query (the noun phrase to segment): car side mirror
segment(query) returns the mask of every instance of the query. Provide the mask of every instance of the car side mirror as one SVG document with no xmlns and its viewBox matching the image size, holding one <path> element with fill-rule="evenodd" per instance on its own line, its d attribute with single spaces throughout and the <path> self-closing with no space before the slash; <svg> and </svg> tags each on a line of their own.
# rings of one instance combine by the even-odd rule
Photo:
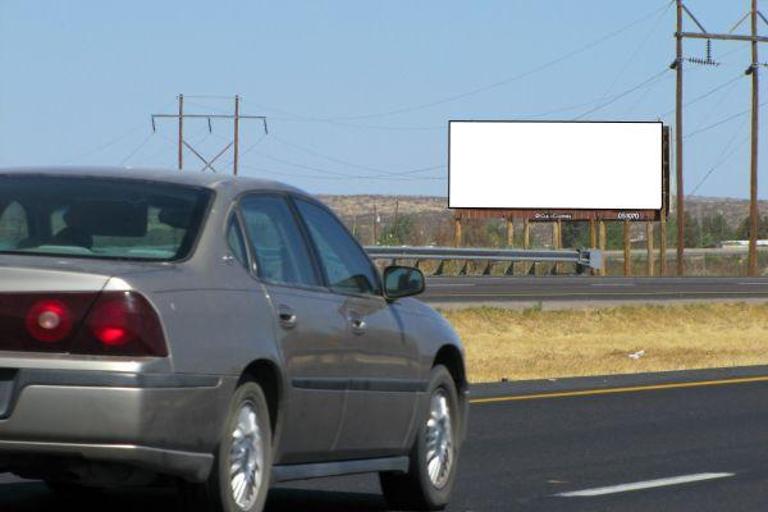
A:
<svg viewBox="0 0 768 512">
<path fill-rule="evenodd" d="M 390 266 L 384 269 L 383 276 L 385 295 L 389 299 L 396 299 L 419 294 L 423 292 L 425 288 L 425 278 L 423 273 L 418 269 L 413 267 L 397 266 Z"/>
</svg>

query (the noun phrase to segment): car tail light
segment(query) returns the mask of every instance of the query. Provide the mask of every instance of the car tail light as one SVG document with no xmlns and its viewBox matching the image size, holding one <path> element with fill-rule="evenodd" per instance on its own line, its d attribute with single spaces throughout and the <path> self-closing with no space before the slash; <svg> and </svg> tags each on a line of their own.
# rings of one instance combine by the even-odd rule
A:
<svg viewBox="0 0 768 512">
<path fill-rule="evenodd" d="M 157 314 L 144 297 L 134 292 L 102 292 L 88 313 L 75 345 L 87 353 L 147 356 L 167 356 L 167 349 Z"/>
<path fill-rule="evenodd" d="M 30 335 L 37 340 L 46 343 L 55 343 L 63 340 L 70 335 L 73 327 L 72 313 L 66 303 L 60 300 L 43 299 L 35 302 L 29 310 L 26 316 L 26 327 Z"/>
<path fill-rule="evenodd" d="M 85 293 L 76 292 L 72 293 L 42 293 L 0 294 L 0 350 L 39 352 L 57 352 L 97 355 L 152 356 L 162 357 L 167 356 L 167 348 L 158 316 L 145 297 L 135 292 L 115 292 Z"/>
</svg>

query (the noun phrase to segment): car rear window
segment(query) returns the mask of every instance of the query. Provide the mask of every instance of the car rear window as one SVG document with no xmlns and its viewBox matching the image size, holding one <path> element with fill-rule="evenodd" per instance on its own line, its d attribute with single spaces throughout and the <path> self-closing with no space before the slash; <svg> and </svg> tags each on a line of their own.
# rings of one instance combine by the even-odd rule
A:
<svg viewBox="0 0 768 512">
<path fill-rule="evenodd" d="M 165 183 L 126 179 L 26 176 L 0 175 L 0 253 L 47 255 L 109 259 L 171 261 L 185 258 L 191 252 L 213 192 L 206 189 Z"/>
</svg>

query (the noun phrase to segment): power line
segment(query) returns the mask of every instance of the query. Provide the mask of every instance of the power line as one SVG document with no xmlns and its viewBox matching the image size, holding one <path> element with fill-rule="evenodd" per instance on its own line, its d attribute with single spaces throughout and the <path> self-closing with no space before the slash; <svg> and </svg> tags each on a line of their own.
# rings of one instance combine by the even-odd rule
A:
<svg viewBox="0 0 768 512">
<path fill-rule="evenodd" d="M 667 67 L 660 72 L 654 75 L 635 86 L 627 90 L 620 94 L 613 97 L 609 100 L 598 105 L 574 118 L 573 120 L 579 120 L 608 106 L 636 91 L 660 79 L 665 74 L 668 72 Z"/>
<path fill-rule="evenodd" d="M 119 165 L 122 166 L 126 164 L 134 155 L 144 147 L 155 134 L 151 131 L 142 141 L 141 143 L 128 153 L 128 155 L 120 161 Z"/>
<path fill-rule="evenodd" d="M 603 99 L 605 99 L 613 89 L 621 77 L 635 60 L 638 55 L 652 37 L 658 30 L 664 17 L 669 11 L 673 4 L 673 2 L 669 2 L 666 8 L 661 12 L 649 31 L 647 35 L 637 46 L 630 56 L 626 59 L 623 65 L 603 95 Z"/>
<path fill-rule="evenodd" d="M 730 85 L 733 85 L 742 78 L 743 74 L 739 74 L 731 79 L 709 90 L 697 97 L 683 104 L 683 106 L 686 107 L 693 105 L 704 99 L 705 99 L 721 90 Z M 666 111 L 659 116 L 665 117 L 675 112 L 674 108 Z"/>
<path fill-rule="evenodd" d="M 399 173 L 395 172 L 391 172 L 373 175 L 347 174 L 325 168 L 295 162 L 260 152 L 259 156 L 268 160 L 272 161 L 293 167 L 320 172 L 326 175 L 341 178 L 369 179 L 390 178 L 404 179 L 415 178 L 407 174 L 412 173 L 414 170 L 403 171 Z M 435 169 L 444 168 L 444 166 L 436 166 Z"/>
<path fill-rule="evenodd" d="M 394 109 L 387 111 L 346 116 L 338 116 L 330 118 L 307 117 L 291 113 L 283 109 L 276 109 L 298 118 L 329 121 L 345 121 L 385 117 L 424 109 L 452 102 L 488 91 L 514 82 L 543 71 L 593 48 L 618 36 L 662 12 L 666 10 L 671 3 L 666 0 L 661 6 L 621 27 L 602 36 L 578 48 L 526 71 L 483 86 L 428 102 Z M 259 108 L 271 108 L 264 105 L 259 105 Z"/>
<path fill-rule="evenodd" d="M 324 154 L 309 148 L 307 148 L 273 135 L 273 139 L 279 143 L 292 148 L 314 156 L 322 158 L 329 161 L 350 167 L 380 173 L 385 175 L 398 176 L 419 173 L 444 168 L 444 165 L 436 165 L 399 171 L 394 171 L 351 162 L 340 158 Z"/>
<path fill-rule="evenodd" d="M 694 195 L 710 176 L 725 163 L 728 159 L 745 145 L 749 141 L 749 137 L 745 138 L 739 145 L 735 147 L 729 152 L 727 152 L 730 147 L 733 143 L 740 132 L 736 130 L 731 138 L 722 151 L 719 158 L 715 164 L 713 164 L 709 170 L 702 178 L 690 193 L 689 195 Z"/>
<path fill-rule="evenodd" d="M 347 180 L 351 178 L 366 180 L 399 181 L 445 181 L 448 177 L 410 177 L 396 178 L 389 176 L 359 176 L 341 175 L 337 174 L 333 175 L 302 174 L 302 173 L 289 172 L 275 173 L 275 168 L 266 168 L 243 164 L 242 167 L 271 175 L 276 174 L 279 176 L 291 178 L 304 178 L 324 180 Z M 301 166 L 310 169 L 317 169 L 307 166 Z M 285 161 L 289 165 L 295 165 L 295 164 Z"/>
</svg>

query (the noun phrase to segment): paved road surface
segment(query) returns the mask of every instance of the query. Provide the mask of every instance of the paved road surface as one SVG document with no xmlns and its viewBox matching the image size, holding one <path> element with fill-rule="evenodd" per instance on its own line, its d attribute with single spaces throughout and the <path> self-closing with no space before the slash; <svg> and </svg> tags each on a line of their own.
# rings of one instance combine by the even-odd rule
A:
<svg viewBox="0 0 768 512">
<path fill-rule="evenodd" d="M 467 303 L 609 301 L 647 301 L 692 300 L 721 300 L 768 299 L 768 278 L 703 278 L 697 277 L 675 278 L 632 278 L 572 276 L 532 277 L 515 277 L 473 276 L 469 277 L 434 277 L 428 279 L 427 290 L 421 298 L 427 302 L 440 304 Z"/>
<path fill-rule="evenodd" d="M 768 509 L 768 377 L 749 382 L 614 393 L 473 404 L 469 439 L 465 446 L 455 498 L 448 510 L 453 512 L 512 511 L 747 511 Z M 380 496 L 374 476 L 358 476 L 292 483 L 273 490 L 268 507 L 269 512 L 306 511 L 364 512 L 387 510 Z M 161 490 L 108 494 L 67 508 L 39 483 L 0 479 L 0 509 L 4 512 L 24 512 L 56 510 L 149 512 L 175 510 L 174 494 Z M 534 389 L 513 386 L 519 392 L 529 393 Z"/>
</svg>

